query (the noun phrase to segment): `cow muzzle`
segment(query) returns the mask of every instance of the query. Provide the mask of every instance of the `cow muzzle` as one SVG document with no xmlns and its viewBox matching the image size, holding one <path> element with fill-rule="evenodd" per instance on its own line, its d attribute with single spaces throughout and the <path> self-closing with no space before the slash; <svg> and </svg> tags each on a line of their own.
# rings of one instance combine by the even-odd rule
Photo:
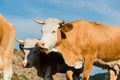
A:
<svg viewBox="0 0 120 80">
<path fill-rule="evenodd" d="M 38 44 L 38 47 L 43 48 L 45 48 L 45 43 L 44 43 L 40 41 L 41 42 L 36 43 Z"/>
<path fill-rule="evenodd" d="M 29 68 L 30 67 L 28 62 L 24 61 L 23 62 L 22 64 L 24 68 Z"/>
<path fill-rule="evenodd" d="M 41 42 L 38 42 L 37 45 L 39 49 L 41 52 L 45 52 L 49 50 L 46 48 L 45 47 L 45 43 Z"/>
</svg>

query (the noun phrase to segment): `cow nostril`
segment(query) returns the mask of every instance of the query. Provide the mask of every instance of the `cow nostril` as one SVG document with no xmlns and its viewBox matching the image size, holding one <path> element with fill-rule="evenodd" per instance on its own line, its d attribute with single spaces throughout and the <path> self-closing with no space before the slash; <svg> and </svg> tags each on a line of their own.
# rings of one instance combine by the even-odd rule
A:
<svg viewBox="0 0 120 80">
<path fill-rule="evenodd" d="M 41 46 L 44 46 L 46 44 L 42 43 Z"/>
<path fill-rule="evenodd" d="M 38 46 L 42 48 L 44 48 L 45 44 L 46 43 L 38 43 Z"/>
</svg>

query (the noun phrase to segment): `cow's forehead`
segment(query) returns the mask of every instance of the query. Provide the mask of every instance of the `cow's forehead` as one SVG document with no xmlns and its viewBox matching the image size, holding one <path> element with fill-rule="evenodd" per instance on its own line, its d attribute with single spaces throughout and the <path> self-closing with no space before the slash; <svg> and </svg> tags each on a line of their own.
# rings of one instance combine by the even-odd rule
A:
<svg viewBox="0 0 120 80">
<path fill-rule="evenodd" d="M 53 25 L 46 25 L 48 26 L 45 25 L 42 29 L 42 31 L 46 32 L 47 31 L 48 32 L 53 30 L 57 30 L 60 25 L 58 24 L 59 25 L 55 25 L 51 24 Z"/>
<path fill-rule="evenodd" d="M 59 24 L 60 22 L 61 21 L 55 18 L 49 18 L 45 20 L 45 24 L 43 26 L 43 31 L 47 31 L 55 29 L 57 29 L 60 25 Z"/>
<path fill-rule="evenodd" d="M 59 19 L 55 18 L 49 18 L 45 20 L 45 24 L 50 23 L 59 23 L 61 21 Z"/>
<path fill-rule="evenodd" d="M 24 45 L 25 48 L 34 47 L 35 45 L 38 41 L 37 39 L 26 39 Z"/>
</svg>

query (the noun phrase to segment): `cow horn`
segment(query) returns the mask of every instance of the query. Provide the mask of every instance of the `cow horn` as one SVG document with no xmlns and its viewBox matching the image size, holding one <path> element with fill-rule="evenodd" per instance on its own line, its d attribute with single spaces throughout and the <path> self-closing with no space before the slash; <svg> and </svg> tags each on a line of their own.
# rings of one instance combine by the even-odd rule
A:
<svg viewBox="0 0 120 80">
<path fill-rule="evenodd" d="M 40 24 L 44 24 L 45 22 L 46 21 L 41 21 L 37 19 L 33 19 L 34 21 Z"/>
<path fill-rule="evenodd" d="M 16 41 L 22 44 L 24 44 L 24 41 L 19 39 L 15 39 Z"/>
<path fill-rule="evenodd" d="M 60 24 L 64 24 L 66 22 L 63 20 L 58 23 Z"/>
</svg>

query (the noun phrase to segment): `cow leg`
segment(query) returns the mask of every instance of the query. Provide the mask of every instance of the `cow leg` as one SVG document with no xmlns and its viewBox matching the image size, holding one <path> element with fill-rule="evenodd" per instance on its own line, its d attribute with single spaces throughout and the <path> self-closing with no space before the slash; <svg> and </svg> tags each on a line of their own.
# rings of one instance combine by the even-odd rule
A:
<svg viewBox="0 0 120 80">
<path fill-rule="evenodd" d="M 6 50 L 3 61 L 4 63 L 4 70 L 3 68 L 4 76 L 4 80 L 11 80 L 13 72 L 12 67 L 12 61 L 13 49 L 12 49 L 8 47 L 8 50 Z M 8 54 L 12 54 L 10 55 L 8 57 Z M 10 51 L 10 49 L 11 49 L 11 50 Z"/>
<path fill-rule="evenodd" d="M 115 74 L 118 75 L 119 75 L 120 70 L 118 65 L 114 65 Z"/>
<path fill-rule="evenodd" d="M 110 80 L 117 80 L 117 76 L 114 71 L 113 69 L 109 69 Z"/>
<path fill-rule="evenodd" d="M 51 67 L 52 66 L 47 66 L 43 80 L 53 80 L 52 73 L 52 71 L 50 70 L 52 70 Z"/>
<path fill-rule="evenodd" d="M 0 75 L 3 71 L 3 61 L 1 55 L 0 56 Z"/>
<path fill-rule="evenodd" d="M 73 76 L 72 78 L 73 74 L 73 71 L 71 70 L 67 70 L 66 73 L 67 80 L 73 80 Z"/>
<path fill-rule="evenodd" d="M 44 73 L 42 69 L 37 69 L 37 75 L 41 77 L 44 77 Z"/>
<path fill-rule="evenodd" d="M 117 75 L 119 75 L 120 70 L 118 66 L 119 65 L 114 65 L 113 67 L 108 69 L 109 74 L 110 76 L 110 80 L 117 80 Z"/>
<path fill-rule="evenodd" d="M 74 71 L 73 78 L 73 80 L 80 80 L 80 73 L 83 73 L 78 70 L 76 71 Z"/>
<path fill-rule="evenodd" d="M 14 43 L 15 35 L 14 30 L 12 33 L 11 31 L 10 39 L 8 43 L 8 45 L 5 51 L 3 57 L 5 58 L 3 59 L 4 65 L 4 71 L 3 69 L 4 75 L 4 80 L 11 80 L 13 72 L 12 67 L 12 58 L 14 51 Z"/>
<path fill-rule="evenodd" d="M 94 57 L 89 55 L 86 55 L 85 58 L 84 62 L 83 71 L 82 80 L 88 80 L 89 78 L 90 73 L 93 63 Z"/>
<path fill-rule="evenodd" d="M 73 73 L 73 80 L 80 80 L 80 76 L 79 78 L 80 75 L 75 73 L 74 75 Z"/>
<path fill-rule="evenodd" d="M 4 80 L 11 80 L 13 72 L 12 69 L 12 64 L 8 65 L 10 66 L 5 67 L 3 71 L 4 73 Z"/>
</svg>

